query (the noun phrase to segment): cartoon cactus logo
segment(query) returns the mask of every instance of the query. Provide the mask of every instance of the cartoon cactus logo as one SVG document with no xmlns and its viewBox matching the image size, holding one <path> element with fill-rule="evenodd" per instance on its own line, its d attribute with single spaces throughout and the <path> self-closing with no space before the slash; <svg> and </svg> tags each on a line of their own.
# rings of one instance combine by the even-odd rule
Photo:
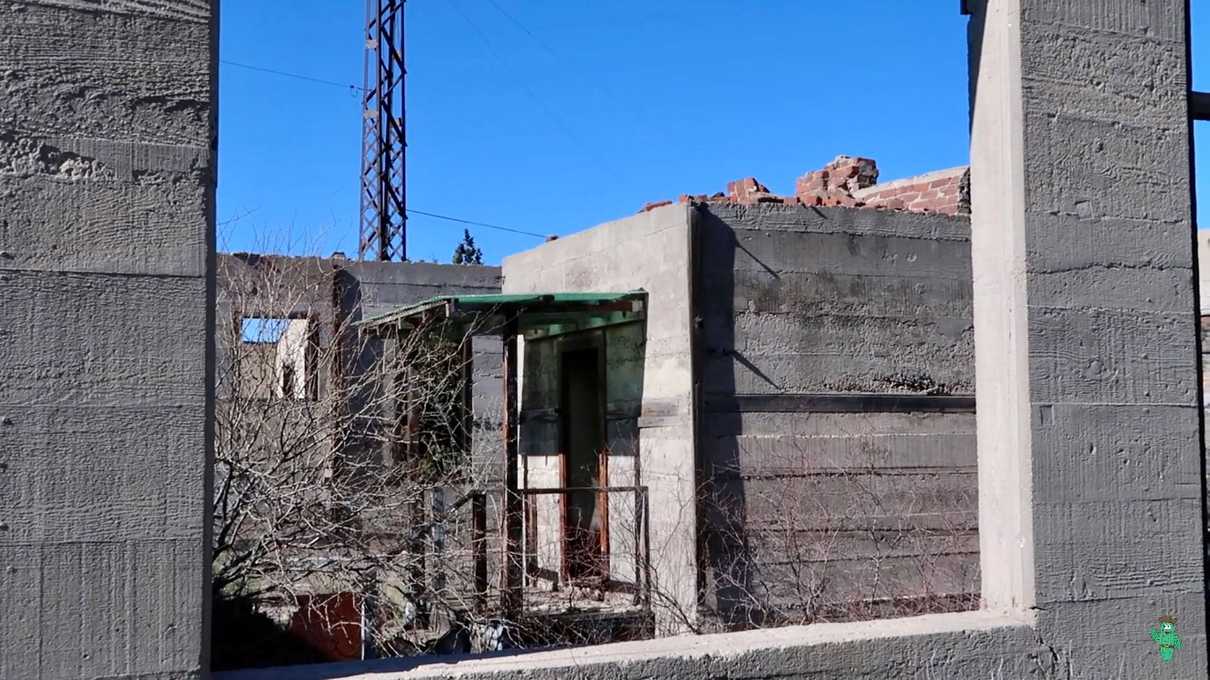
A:
<svg viewBox="0 0 1210 680">
<path fill-rule="evenodd" d="M 1158 618 L 1158 627 L 1151 627 L 1150 632 L 1152 638 L 1159 646 L 1159 651 L 1162 661 L 1166 663 L 1171 661 L 1175 650 L 1181 648 L 1182 643 L 1175 630 L 1176 620 L 1171 616 L 1165 615 Z"/>
</svg>

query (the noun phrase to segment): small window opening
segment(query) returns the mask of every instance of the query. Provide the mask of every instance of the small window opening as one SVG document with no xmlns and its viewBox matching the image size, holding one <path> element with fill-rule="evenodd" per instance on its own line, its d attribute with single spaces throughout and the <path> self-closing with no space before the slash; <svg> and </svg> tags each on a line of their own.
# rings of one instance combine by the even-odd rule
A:
<svg viewBox="0 0 1210 680">
<path fill-rule="evenodd" d="M 241 340 L 246 343 L 275 343 L 279 342 L 289 326 L 291 320 L 287 318 L 246 317 L 241 320 Z"/>
<path fill-rule="evenodd" d="M 245 395 L 254 398 L 293 400 L 314 399 L 317 352 L 316 324 L 307 318 L 249 316 L 240 318 L 239 326 L 241 350 L 237 354 L 236 359 L 240 367 L 240 379 Z"/>
</svg>

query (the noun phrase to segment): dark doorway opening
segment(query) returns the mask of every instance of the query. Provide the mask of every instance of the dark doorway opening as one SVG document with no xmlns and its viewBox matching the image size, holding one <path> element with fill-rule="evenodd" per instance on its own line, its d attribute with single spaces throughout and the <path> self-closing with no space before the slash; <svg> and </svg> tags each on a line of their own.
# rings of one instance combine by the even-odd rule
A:
<svg viewBox="0 0 1210 680">
<path fill-rule="evenodd" d="M 562 356 L 560 425 L 562 456 L 562 486 L 570 488 L 604 487 L 607 483 L 604 416 L 604 383 L 601 350 L 594 347 L 564 352 Z M 566 492 L 563 504 L 563 572 L 566 581 L 603 580 L 608 572 L 607 499 L 604 493 L 583 490 Z"/>
</svg>

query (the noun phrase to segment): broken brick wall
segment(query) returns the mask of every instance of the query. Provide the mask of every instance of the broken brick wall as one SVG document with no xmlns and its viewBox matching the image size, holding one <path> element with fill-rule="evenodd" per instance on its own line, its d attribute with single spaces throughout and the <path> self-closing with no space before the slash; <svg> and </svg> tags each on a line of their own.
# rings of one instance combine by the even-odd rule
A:
<svg viewBox="0 0 1210 680">
<path fill-rule="evenodd" d="M 807 173 L 797 179 L 793 196 L 783 196 L 774 193 L 753 176 L 728 182 L 725 192 L 710 194 L 683 194 L 678 198 L 681 203 L 723 202 L 744 205 L 770 203 L 824 207 L 870 208 L 897 211 L 951 215 L 969 215 L 969 168 L 961 167 L 881 184 L 877 183 L 880 173 L 873 159 L 841 155 L 822 168 Z M 640 212 L 671 204 L 670 199 L 646 203 Z"/>
<path fill-rule="evenodd" d="M 903 210 L 910 212 L 930 212 L 949 215 L 964 215 L 970 213 L 969 168 L 959 167 L 910 178 L 861 188 L 853 193 L 854 198 L 870 207 Z"/>
</svg>

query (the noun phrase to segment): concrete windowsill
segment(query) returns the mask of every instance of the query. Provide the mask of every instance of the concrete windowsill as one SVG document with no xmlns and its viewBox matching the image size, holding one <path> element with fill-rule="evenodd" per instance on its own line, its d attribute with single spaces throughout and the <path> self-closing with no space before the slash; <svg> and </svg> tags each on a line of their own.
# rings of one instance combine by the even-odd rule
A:
<svg viewBox="0 0 1210 680">
<path fill-rule="evenodd" d="M 671 659 L 728 658 L 756 652 L 874 640 L 944 634 L 968 633 L 1012 628 L 1029 629 L 1033 625 L 1025 613 L 977 611 L 847 623 L 832 623 L 697 636 L 678 636 L 652 640 L 533 652 L 507 652 L 475 657 L 424 657 L 261 669 L 216 673 L 215 680 L 414 680 L 424 678 L 451 678 L 507 672 L 567 668 Z"/>
</svg>

